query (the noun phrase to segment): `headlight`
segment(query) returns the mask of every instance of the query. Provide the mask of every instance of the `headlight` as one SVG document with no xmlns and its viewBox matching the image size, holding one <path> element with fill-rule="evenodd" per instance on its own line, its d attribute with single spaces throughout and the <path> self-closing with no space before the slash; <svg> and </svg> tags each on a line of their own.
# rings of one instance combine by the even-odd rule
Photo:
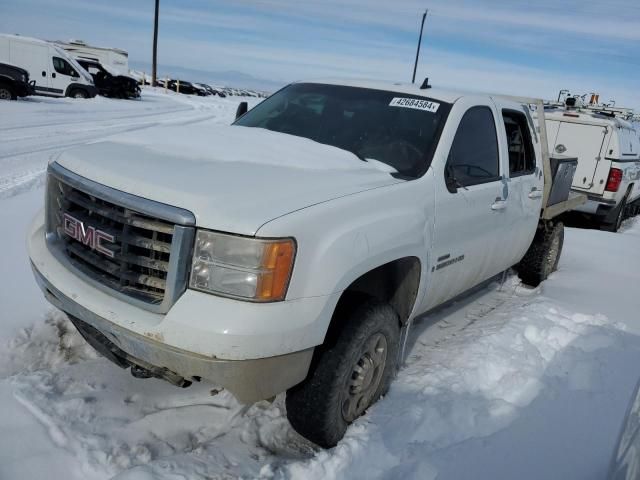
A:
<svg viewBox="0 0 640 480">
<path fill-rule="evenodd" d="M 284 300 L 293 266 L 295 254 L 295 242 L 292 238 L 278 239 L 265 239 L 241 237 L 202 230 L 197 230 L 190 281 L 190 288 L 210 293 L 262 302 Z"/>
</svg>

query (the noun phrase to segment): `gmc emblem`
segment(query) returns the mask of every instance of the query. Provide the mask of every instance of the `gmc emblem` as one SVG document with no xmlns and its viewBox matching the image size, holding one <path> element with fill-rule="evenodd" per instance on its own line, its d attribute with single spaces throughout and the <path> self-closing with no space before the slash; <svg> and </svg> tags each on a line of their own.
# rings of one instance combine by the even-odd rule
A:
<svg viewBox="0 0 640 480">
<path fill-rule="evenodd" d="M 115 243 L 115 237 L 92 226 L 87 226 L 81 221 L 64 212 L 63 221 L 63 229 L 65 234 L 81 243 L 98 252 L 111 258 L 114 258 L 114 252 L 104 247 L 103 242 Z"/>
</svg>

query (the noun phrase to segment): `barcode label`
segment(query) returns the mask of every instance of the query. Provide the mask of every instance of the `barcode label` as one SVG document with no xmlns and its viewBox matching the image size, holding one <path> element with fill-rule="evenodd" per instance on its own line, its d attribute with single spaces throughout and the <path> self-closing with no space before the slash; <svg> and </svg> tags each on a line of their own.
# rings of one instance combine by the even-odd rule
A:
<svg viewBox="0 0 640 480">
<path fill-rule="evenodd" d="M 427 100 L 420 99 L 399 97 L 394 97 L 391 101 L 389 105 L 390 106 L 415 109 L 427 111 L 433 113 L 437 111 L 439 107 L 439 103 L 434 102 Z"/>
</svg>

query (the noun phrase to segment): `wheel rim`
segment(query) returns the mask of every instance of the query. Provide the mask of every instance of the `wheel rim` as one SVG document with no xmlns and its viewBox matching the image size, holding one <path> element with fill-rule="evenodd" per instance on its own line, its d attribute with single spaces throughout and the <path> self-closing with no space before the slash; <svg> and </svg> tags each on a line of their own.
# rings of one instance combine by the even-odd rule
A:
<svg viewBox="0 0 640 480">
<path fill-rule="evenodd" d="M 84 94 L 81 92 L 77 92 L 74 94 L 74 98 L 85 98 Z"/>
<path fill-rule="evenodd" d="M 555 235 L 552 241 L 548 251 L 545 265 L 545 271 L 546 275 L 545 276 L 550 274 L 555 266 L 559 251 L 560 247 L 560 235 Z"/>
<path fill-rule="evenodd" d="M 362 414 L 370 404 L 379 387 L 385 368 L 387 357 L 387 339 L 382 333 L 376 333 L 368 338 L 364 345 L 359 359 L 353 366 L 346 382 L 342 405 L 342 414 L 345 421 L 350 423 Z"/>
<path fill-rule="evenodd" d="M 10 100 L 11 98 L 11 94 L 7 89 L 1 88 L 0 89 L 0 99 L 5 100 Z"/>
</svg>

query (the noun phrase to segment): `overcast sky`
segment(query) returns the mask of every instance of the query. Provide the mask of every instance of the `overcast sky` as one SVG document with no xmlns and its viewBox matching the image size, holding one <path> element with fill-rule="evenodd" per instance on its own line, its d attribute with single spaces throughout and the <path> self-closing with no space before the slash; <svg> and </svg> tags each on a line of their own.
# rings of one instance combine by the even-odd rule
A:
<svg viewBox="0 0 640 480">
<path fill-rule="evenodd" d="M 172 66 L 211 71 L 237 71 L 284 83 L 292 80 L 330 76 L 369 77 L 410 82 L 421 12 L 429 8 L 418 78 L 429 76 L 435 85 L 477 90 L 540 96 L 552 99 L 562 87 L 577 93 L 599 92 L 604 100 L 616 99 L 618 104 L 640 108 L 640 0 L 538 0 L 534 2 L 511 0 L 460 1 L 456 0 L 243 0 L 227 1 L 205 0 L 161 0 L 159 62 L 165 68 Z M 119 47 L 128 51 L 132 62 L 150 62 L 154 0 L 0 0 L 0 31 L 53 39 L 82 39 L 88 43 Z"/>
</svg>

